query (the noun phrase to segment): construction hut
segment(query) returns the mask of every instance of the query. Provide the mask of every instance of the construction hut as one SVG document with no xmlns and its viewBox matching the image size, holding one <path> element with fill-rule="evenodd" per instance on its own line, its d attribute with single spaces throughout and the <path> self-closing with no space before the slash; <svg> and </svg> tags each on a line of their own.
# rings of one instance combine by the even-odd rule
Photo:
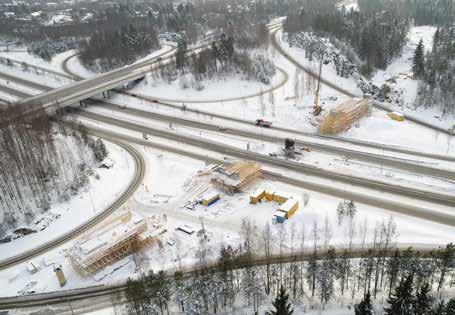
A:
<svg viewBox="0 0 455 315">
<path fill-rule="evenodd" d="M 103 268 L 125 257 L 131 253 L 136 251 L 159 240 L 159 236 L 166 231 L 157 221 L 152 224 L 153 230 L 148 230 L 148 225 L 146 220 L 139 216 L 127 212 L 113 218 L 105 221 L 102 226 L 88 232 L 77 241 L 71 250 L 70 255 L 70 260 L 75 270 L 85 276 L 94 273 Z"/>
<path fill-rule="evenodd" d="M 208 193 L 202 197 L 202 204 L 207 207 L 217 202 L 220 198 L 220 197 L 219 193 L 215 192 L 212 192 Z"/>
<path fill-rule="evenodd" d="M 233 164 L 229 166 L 220 166 L 214 169 L 214 175 L 211 179 L 212 184 L 223 191 L 227 193 L 232 194 L 240 191 L 244 187 L 252 181 L 260 176 L 261 164 L 250 161 L 242 161 Z"/>
<path fill-rule="evenodd" d="M 259 188 L 251 195 L 250 196 L 250 203 L 253 204 L 257 204 L 258 202 L 262 202 L 261 201 L 264 197 L 265 199 L 266 193 L 265 189 L 261 188 Z"/>
<path fill-rule="evenodd" d="M 366 96 L 362 99 L 355 98 L 347 101 L 339 105 L 335 108 L 330 111 L 323 119 L 319 127 L 319 132 L 323 134 L 336 134 L 343 131 L 347 129 L 355 122 L 368 113 L 371 107 L 372 100 L 371 96 Z"/>
<path fill-rule="evenodd" d="M 292 198 L 292 194 L 286 192 L 280 191 L 278 191 L 273 193 L 273 198 L 272 200 L 280 204 L 281 204 L 285 203 L 288 199 Z"/>
<path fill-rule="evenodd" d="M 299 206 L 298 200 L 290 198 L 291 199 L 286 200 L 279 208 L 278 211 L 281 211 L 286 214 L 286 219 L 289 219 L 297 210 Z"/>
</svg>

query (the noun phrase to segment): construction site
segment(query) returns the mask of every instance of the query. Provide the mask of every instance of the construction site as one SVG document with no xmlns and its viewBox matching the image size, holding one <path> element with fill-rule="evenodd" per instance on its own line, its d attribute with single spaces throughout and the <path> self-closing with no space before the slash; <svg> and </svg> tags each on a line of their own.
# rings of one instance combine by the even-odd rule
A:
<svg viewBox="0 0 455 315">
<path fill-rule="evenodd" d="M 372 99 L 370 96 L 366 96 L 362 99 L 354 98 L 342 103 L 338 105 L 334 108 L 329 111 L 323 118 L 319 126 L 319 131 L 321 134 L 334 135 L 346 130 L 354 123 L 364 116 L 368 114 L 371 109 Z"/>
<path fill-rule="evenodd" d="M 100 226 L 87 232 L 75 243 L 70 252 L 70 260 L 73 267 L 81 276 L 88 276 L 143 248 L 152 244 L 157 243 L 161 246 L 161 237 L 166 231 L 162 222 L 154 217 L 144 218 L 134 213 L 128 211 L 107 220 Z"/>
</svg>

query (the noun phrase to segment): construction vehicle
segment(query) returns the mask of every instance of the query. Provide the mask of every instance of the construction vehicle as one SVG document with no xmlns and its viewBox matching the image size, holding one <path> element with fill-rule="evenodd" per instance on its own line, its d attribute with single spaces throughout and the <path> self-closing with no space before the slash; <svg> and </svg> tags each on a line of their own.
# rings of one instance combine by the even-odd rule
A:
<svg viewBox="0 0 455 315">
<path fill-rule="evenodd" d="M 255 125 L 258 126 L 262 127 L 269 128 L 272 126 L 272 122 L 266 121 L 263 119 L 258 119 L 255 121 Z"/>
<path fill-rule="evenodd" d="M 316 89 L 314 102 L 313 109 L 313 114 L 314 116 L 318 116 L 321 112 L 322 111 L 322 107 L 319 104 L 319 97 L 321 81 L 321 76 L 323 60 L 323 55 L 322 55 L 319 69 L 318 82 L 317 89 Z"/>
</svg>

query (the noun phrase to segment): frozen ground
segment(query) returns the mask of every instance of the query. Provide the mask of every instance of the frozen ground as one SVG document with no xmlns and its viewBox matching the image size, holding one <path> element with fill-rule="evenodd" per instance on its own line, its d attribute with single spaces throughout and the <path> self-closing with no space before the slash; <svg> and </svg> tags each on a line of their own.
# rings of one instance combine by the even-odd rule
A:
<svg viewBox="0 0 455 315">
<path fill-rule="evenodd" d="M 37 216 L 34 222 L 40 222 L 35 225 L 33 222 L 30 228 L 39 230 L 38 232 L 20 238 L 8 243 L 0 244 L 0 260 L 14 256 L 31 249 L 46 242 L 50 241 L 88 221 L 98 213 L 104 210 L 112 204 L 114 200 L 120 196 L 126 188 L 131 180 L 134 170 L 134 162 L 129 154 L 123 149 L 118 146 L 106 141 L 105 143 L 109 153 L 108 159 L 114 163 L 112 169 L 98 168 L 94 169 L 95 173 L 99 175 L 100 180 L 91 175 L 89 186 L 84 188 L 78 195 L 72 197 L 68 202 L 64 202 L 52 205 L 50 209 L 44 214 Z"/>
</svg>

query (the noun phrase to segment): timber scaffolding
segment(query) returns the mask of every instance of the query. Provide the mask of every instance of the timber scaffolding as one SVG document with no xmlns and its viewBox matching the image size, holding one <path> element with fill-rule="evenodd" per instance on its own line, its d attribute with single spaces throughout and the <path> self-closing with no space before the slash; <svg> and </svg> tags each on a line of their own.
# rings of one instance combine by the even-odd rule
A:
<svg viewBox="0 0 455 315">
<path fill-rule="evenodd" d="M 363 99 L 354 98 L 347 101 L 339 105 L 335 108 L 330 110 L 330 111 L 323 119 L 319 127 L 320 133 L 325 134 L 336 134 L 349 128 L 351 125 L 369 112 L 371 108 L 372 100 L 371 96 L 364 96 Z"/>
<path fill-rule="evenodd" d="M 144 247 L 160 241 L 159 236 L 167 231 L 157 222 L 152 223 L 154 230 L 149 232 L 146 218 L 132 216 L 131 212 L 127 212 L 108 220 L 100 227 L 90 231 L 77 241 L 71 250 L 70 255 L 70 260 L 75 270 L 83 276 L 87 276 L 96 272 L 108 266 L 132 253 L 136 252 Z"/>
<path fill-rule="evenodd" d="M 227 193 L 232 194 L 236 193 L 241 191 L 241 189 L 254 180 L 261 176 L 261 164 L 251 161 L 241 161 L 226 167 L 221 165 L 219 165 L 212 170 L 217 173 L 211 178 L 211 183 L 217 188 Z"/>
</svg>

